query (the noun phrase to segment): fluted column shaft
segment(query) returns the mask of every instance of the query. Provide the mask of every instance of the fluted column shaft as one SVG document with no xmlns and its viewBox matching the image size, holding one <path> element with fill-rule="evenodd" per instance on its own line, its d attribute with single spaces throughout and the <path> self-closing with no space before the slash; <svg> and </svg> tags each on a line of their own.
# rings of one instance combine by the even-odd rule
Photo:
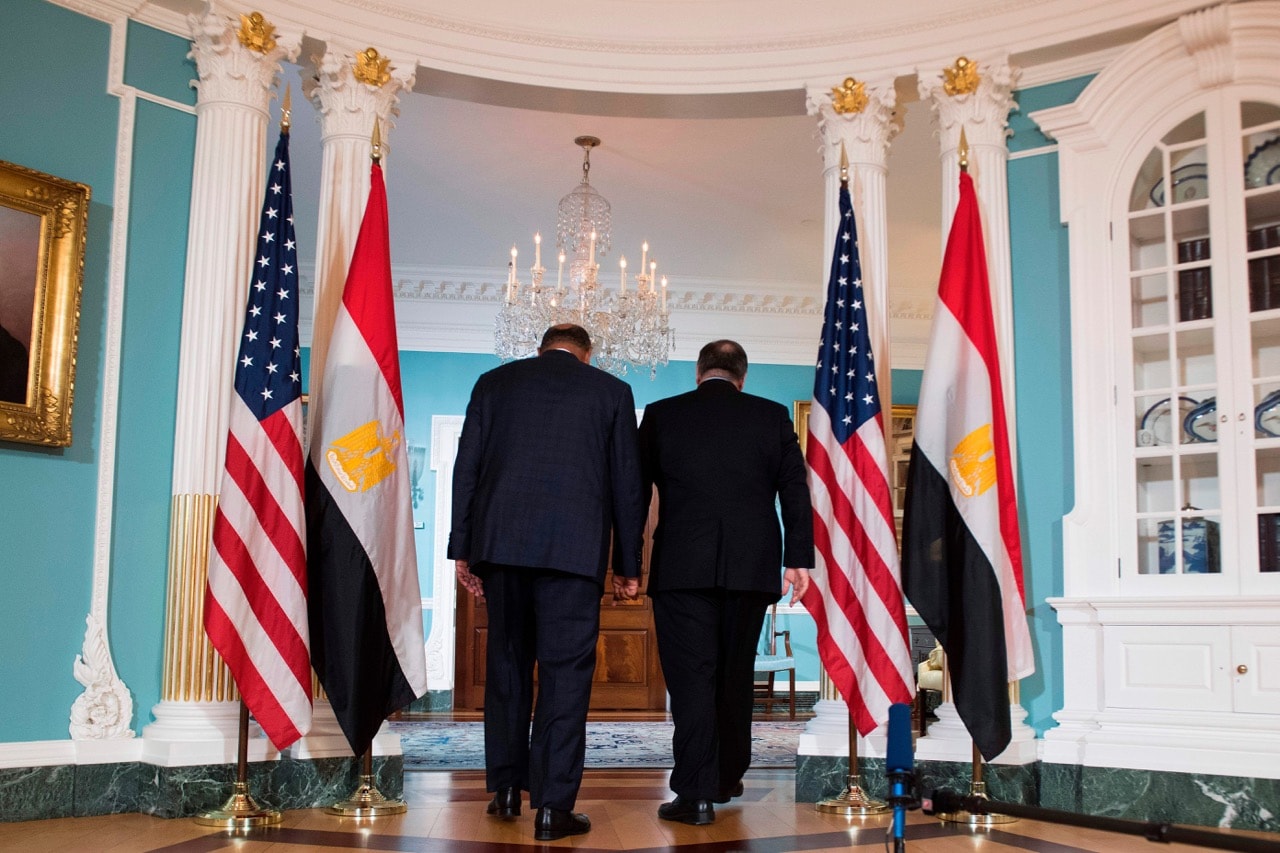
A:
<svg viewBox="0 0 1280 853">
<path fill-rule="evenodd" d="M 197 126 L 185 275 L 174 448 L 162 701 L 155 710 L 156 722 L 143 731 L 149 741 L 217 740 L 217 732 L 194 733 L 206 724 L 221 732 L 226 721 L 213 722 L 196 709 L 172 707 L 184 703 L 228 703 L 238 698 L 234 683 L 204 635 L 202 609 L 211 530 L 223 466 L 234 361 L 255 243 L 256 218 L 263 194 L 268 103 L 282 61 L 296 54 L 297 39 L 274 41 L 264 52 L 248 48 L 238 39 L 239 24 L 228 17 L 209 13 L 188 18 L 198 73 Z M 163 761 L 167 756 L 149 747 L 153 758 Z"/>
<path fill-rule="evenodd" d="M 839 194 L 841 179 L 841 152 L 843 148 L 849 162 L 849 188 L 857 225 L 859 251 L 870 336 L 876 363 L 876 379 L 884 406 L 891 401 L 890 366 L 890 340 L 888 324 L 888 248 L 886 183 L 889 143 L 899 130 L 892 117 L 897 96 L 891 80 L 865 85 L 866 102 L 858 112 L 839 112 L 834 108 L 831 88 L 811 87 L 807 93 L 808 114 L 818 117 L 824 173 L 824 276 L 821 284 L 825 291 L 839 223 Z M 820 673 L 820 692 L 813 719 L 807 724 L 801 750 L 812 747 L 812 754 L 826 754 L 848 742 L 850 719 L 848 708 L 823 669 Z"/>
</svg>

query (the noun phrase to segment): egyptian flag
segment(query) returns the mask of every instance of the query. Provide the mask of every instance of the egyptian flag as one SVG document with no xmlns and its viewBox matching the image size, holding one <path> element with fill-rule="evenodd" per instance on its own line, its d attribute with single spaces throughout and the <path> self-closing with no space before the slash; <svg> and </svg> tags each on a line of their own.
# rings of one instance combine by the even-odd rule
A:
<svg viewBox="0 0 1280 853">
<path fill-rule="evenodd" d="M 1008 683 L 1032 674 L 1034 665 L 1025 610 L 1016 497 L 980 216 L 971 176 L 961 173 L 958 204 L 944 256 L 931 340 L 922 381 L 909 469 L 903 521 L 902 574 L 906 595 L 945 650 L 955 707 L 984 759 L 993 760 L 1011 740 Z"/>
<path fill-rule="evenodd" d="M 381 166 L 373 163 L 370 194 L 331 334 L 318 395 L 312 398 L 311 444 L 306 469 L 309 599 L 312 663 L 355 756 L 363 755 L 386 717 L 426 693 L 424 639 L 403 419 L 403 405 L 389 253 L 387 204 Z"/>
</svg>

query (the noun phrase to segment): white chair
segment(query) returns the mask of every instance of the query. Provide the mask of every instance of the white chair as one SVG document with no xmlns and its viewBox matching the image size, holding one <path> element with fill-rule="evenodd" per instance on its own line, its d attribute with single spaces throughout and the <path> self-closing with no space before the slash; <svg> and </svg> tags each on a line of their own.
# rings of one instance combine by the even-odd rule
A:
<svg viewBox="0 0 1280 853">
<path fill-rule="evenodd" d="M 796 687 L 795 682 L 795 660 L 791 647 L 789 630 L 777 630 L 777 606 L 775 602 L 767 612 L 762 631 L 754 668 L 756 673 L 763 673 L 767 675 L 767 682 L 756 685 L 756 700 L 764 704 L 766 712 L 771 714 L 774 702 L 781 702 L 783 698 L 776 696 L 775 679 L 780 672 L 789 673 L 789 718 L 795 720 Z M 783 640 L 783 653 L 779 655 L 777 641 L 780 636 Z"/>
<path fill-rule="evenodd" d="M 935 691 L 941 694 L 944 688 L 945 668 L 945 656 L 941 643 L 935 643 L 935 646 L 926 659 L 919 664 L 917 670 L 917 688 L 915 713 L 918 720 L 919 733 L 922 737 L 926 733 L 928 708 L 926 702 L 926 691 Z"/>
</svg>

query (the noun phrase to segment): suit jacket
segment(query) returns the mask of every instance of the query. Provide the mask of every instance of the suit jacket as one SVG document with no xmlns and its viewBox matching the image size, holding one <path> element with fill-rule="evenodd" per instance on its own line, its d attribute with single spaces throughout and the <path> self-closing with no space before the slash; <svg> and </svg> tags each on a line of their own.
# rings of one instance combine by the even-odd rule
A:
<svg viewBox="0 0 1280 853">
<path fill-rule="evenodd" d="M 634 397 L 628 384 L 561 351 L 551 350 L 543 355 L 506 364 L 482 375 L 474 386 L 460 438 L 454 473 L 452 523 L 447 554 L 452 559 L 553 569 L 603 580 L 608 566 L 611 528 L 616 538 L 615 573 L 627 577 L 639 576 L 643 518 Z"/>
<path fill-rule="evenodd" d="M 780 595 L 782 567 L 809 568 L 814 565 L 812 514 L 805 464 L 787 408 L 781 404 L 742 392 L 728 381 L 707 379 L 693 391 L 648 405 L 640 429 L 641 457 L 646 497 L 655 484 L 659 494 L 659 519 L 654 535 L 648 591 L 716 588 Z M 785 540 L 780 527 L 776 502 L 780 502 Z"/>
</svg>

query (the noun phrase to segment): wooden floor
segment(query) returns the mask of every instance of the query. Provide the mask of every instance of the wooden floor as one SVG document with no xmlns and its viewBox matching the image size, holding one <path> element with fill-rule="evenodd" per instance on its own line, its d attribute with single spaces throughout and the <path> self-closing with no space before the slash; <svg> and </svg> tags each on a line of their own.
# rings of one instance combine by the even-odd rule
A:
<svg viewBox="0 0 1280 853">
<path fill-rule="evenodd" d="M 34 853 L 163 851 L 167 853 L 207 853 L 214 850 L 247 853 L 359 850 L 420 851 L 427 853 L 531 853 L 557 847 L 589 851 L 679 851 L 683 853 L 782 853 L 786 851 L 885 850 L 889 816 L 854 819 L 818 813 L 811 804 L 797 804 L 792 797 L 794 778 L 791 770 L 754 770 L 747 773 L 744 796 L 718 809 L 714 825 L 695 827 L 661 821 L 655 808 L 670 796 L 664 770 L 588 770 L 576 807 L 590 816 L 594 828 L 588 834 L 549 843 L 532 841 L 532 815 L 526 805 L 521 818 L 508 822 L 486 816 L 483 772 L 412 772 L 405 775 L 406 814 L 363 820 L 329 816 L 319 809 L 286 811 L 281 826 L 237 835 L 199 826 L 191 819 L 160 819 L 137 814 L 0 824 L 0 850 Z M 1023 820 L 977 831 L 915 812 L 908 813 L 907 850 L 934 853 L 990 853 L 1013 850 L 1059 853 L 1209 849 L 1182 845 L 1155 845 L 1139 837 Z M 1255 833 L 1239 833 L 1252 838 L 1276 838 Z"/>
</svg>

